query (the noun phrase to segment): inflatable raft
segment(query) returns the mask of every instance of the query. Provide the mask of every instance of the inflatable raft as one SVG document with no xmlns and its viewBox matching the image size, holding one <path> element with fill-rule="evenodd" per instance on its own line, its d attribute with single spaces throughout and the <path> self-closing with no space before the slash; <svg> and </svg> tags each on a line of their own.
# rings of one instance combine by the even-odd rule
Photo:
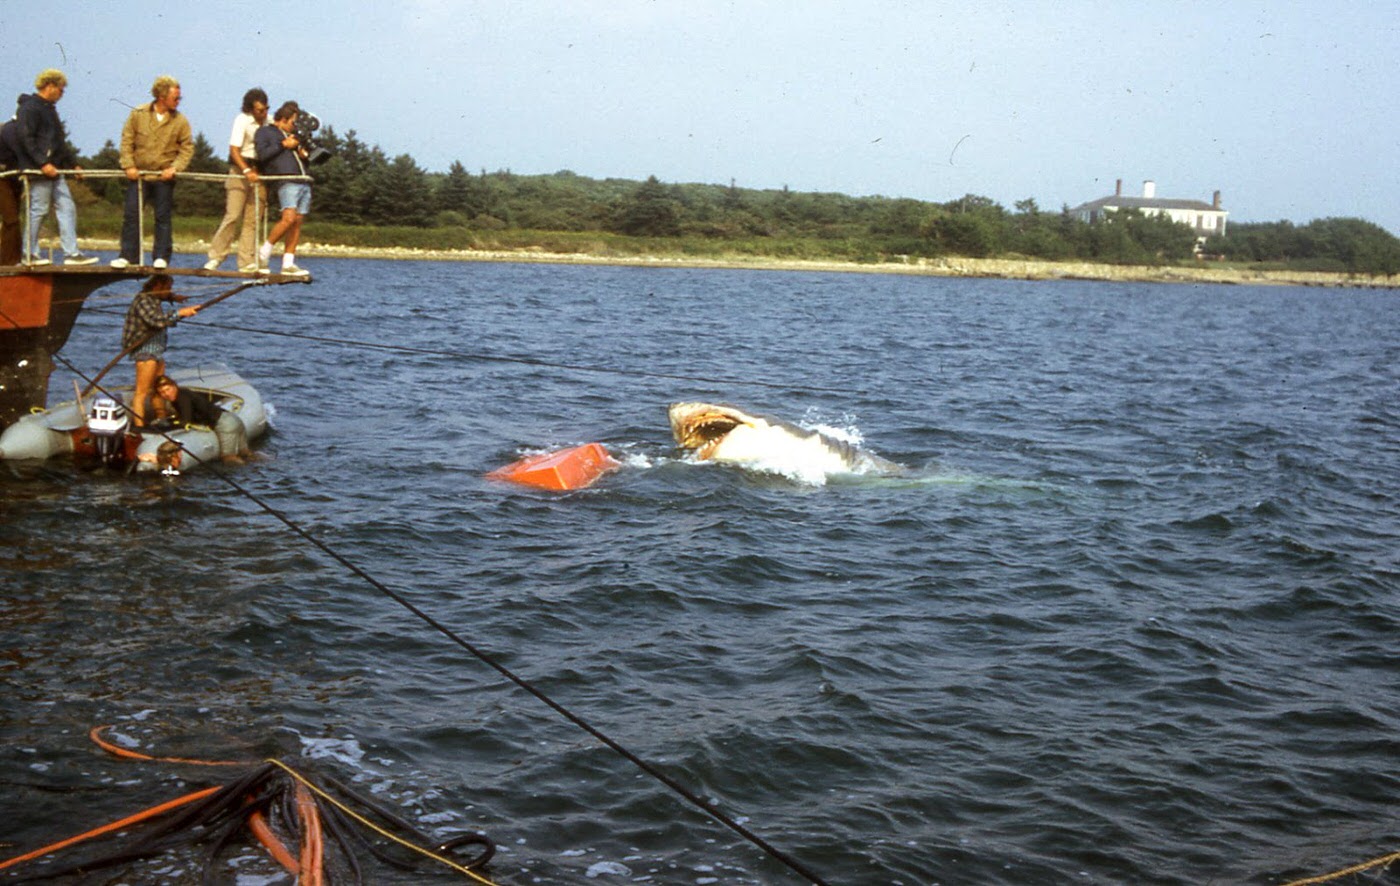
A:
<svg viewBox="0 0 1400 886">
<path fill-rule="evenodd" d="M 182 471 L 221 458 L 219 440 L 213 429 L 202 425 L 191 425 L 160 431 L 132 429 L 124 404 L 131 399 L 132 386 L 105 388 L 121 400 L 99 393 L 23 416 L 0 432 L 0 460 L 46 459 L 67 455 L 80 459 L 98 460 L 113 466 L 134 466 L 136 471 L 155 471 L 170 467 L 169 453 L 177 447 L 182 453 L 177 465 Z M 218 406 L 241 421 L 249 443 L 264 435 L 268 424 L 263 399 L 252 385 L 222 364 L 212 365 L 166 373 L 183 389 L 207 395 Z"/>
</svg>

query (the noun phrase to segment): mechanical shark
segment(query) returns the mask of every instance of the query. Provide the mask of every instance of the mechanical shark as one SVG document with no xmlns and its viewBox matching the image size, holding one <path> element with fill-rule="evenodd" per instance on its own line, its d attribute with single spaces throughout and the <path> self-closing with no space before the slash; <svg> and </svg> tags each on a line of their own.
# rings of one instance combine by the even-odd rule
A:
<svg viewBox="0 0 1400 886">
<path fill-rule="evenodd" d="M 693 452 L 695 458 L 806 478 L 839 474 L 895 474 L 904 471 L 902 466 L 862 450 L 849 442 L 775 418 L 750 414 L 733 406 L 700 402 L 679 402 L 669 406 L 668 415 L 674 438 L 680 447 Z"/>
</svg>

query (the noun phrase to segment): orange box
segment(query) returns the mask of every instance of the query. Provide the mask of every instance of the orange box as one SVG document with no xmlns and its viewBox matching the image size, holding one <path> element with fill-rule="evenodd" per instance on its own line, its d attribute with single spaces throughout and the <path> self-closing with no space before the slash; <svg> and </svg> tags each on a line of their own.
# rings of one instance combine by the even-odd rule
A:
<svg viewBox="0 0 1400 886">
<path fill-rule="evenodd" d="M 488 473 L 487 478 L 509 481 L 550 490 L 563 491 L 585 488 L 604 474 L 619 467 L 620 463 L 612 457 L 600 443 L 589 443 L 568 449 L 526 458 Z"/>
</svg>

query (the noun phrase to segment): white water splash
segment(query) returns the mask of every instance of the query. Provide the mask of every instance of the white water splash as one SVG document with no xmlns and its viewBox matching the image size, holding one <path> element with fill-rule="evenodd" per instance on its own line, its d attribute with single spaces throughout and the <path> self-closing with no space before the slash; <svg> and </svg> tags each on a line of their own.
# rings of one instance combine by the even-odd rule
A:
<svg viewBox="0 0 1400 886">
<path fill-rule="evenodd" d="M 331 759 L 356 768 L 366 753 L 356 739 L 311 738 L 300 736 L 304 756 L 313 759 Z"/>
</svg>

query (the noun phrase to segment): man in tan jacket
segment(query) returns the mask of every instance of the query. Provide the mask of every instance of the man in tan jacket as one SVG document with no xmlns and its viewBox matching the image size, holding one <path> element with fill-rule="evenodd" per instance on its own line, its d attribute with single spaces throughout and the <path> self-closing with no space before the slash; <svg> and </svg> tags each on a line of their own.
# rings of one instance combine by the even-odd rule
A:
<svg viewBox="0 0 1400 886">
<path fill-rule="evenodd" d="M 156 78 L 151 89 L 154 101 L 133 109 L 123 128 L 119 162 L 129 180 L 121 236 L 121 255 L 110 263 L 116 269 L 140 263 L 139 216 L 142 196 L 154 205 L 155 219 L 153 267 L 160 270 L 167 267 L 173 251 L 172 209 L 176 175 L 188 167 L 194 150 L 191 127 L 187 118 L 177 111 L 181 96 L 179 83 L 172 77 L 164 75 Z"/>
</svg>

